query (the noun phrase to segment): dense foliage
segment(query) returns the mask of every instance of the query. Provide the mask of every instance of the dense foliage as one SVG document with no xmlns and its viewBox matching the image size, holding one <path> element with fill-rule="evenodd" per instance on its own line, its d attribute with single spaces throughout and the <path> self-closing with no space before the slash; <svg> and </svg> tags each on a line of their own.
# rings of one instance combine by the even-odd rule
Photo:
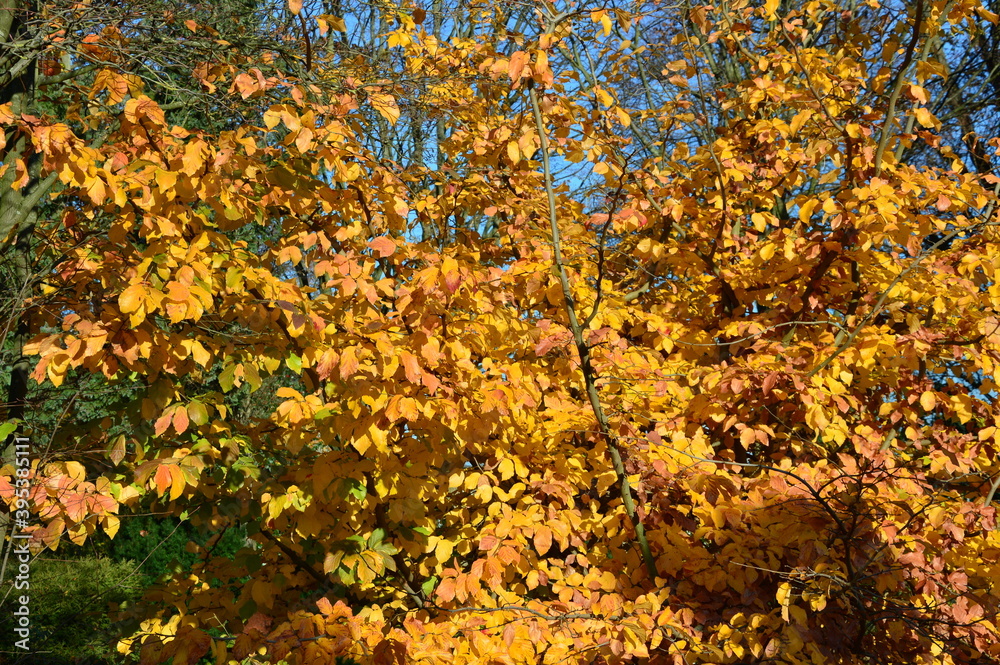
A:
<svg viewBox="0 0 1000 665">
<path fill-rule="evenodd" d="M 15 665 L 94 665 L 118 660 L 112 644 L 122 628 L 111 619 L 116 610 L 123 609 L 142 598 L 143 586 L 133 564 L 102 558 L 87 558 L 62 560 L 38 560 L 32 567 L 30 594 L 35 603 L 33 607 L 32 628 L 36 648 L 28 653 L 18 653 L 11 648 L 10 636 L 15 634 L 16 618 L 9 611 L 0 615 L 0 630 L 5 637 L 3 662 Z M 7 595 L 10 586 L 9 582 L 0 589 Z"/>
<path fill-rule="evenodd" d="M 54 550 L 114 536 L 128 515 L 173 513 L 207 535 L 189 546 L 197 561 L 148 591 L 116 648 L 150 663 L 244 660 L 313 664 L 348 656 L 360 663 L 970 663 L 1000 661 L 997 405 L 994 365 L 1000 359 L 997 139 L 992 102 L 997 16 L 977 0 L 924 0 L 903 4 L 731 0 L 717 5 L 510 3 L 355 4 L 290 1 L 287 6 L 168 3 L 17 3 L 6 38 L 31 75 L 4 79 L 1 231 L 11 274 L 9 423 L 37 443 L 30 481 L 33 547 Z M 78 423 L 66 391 L 82 384 L 105 394 Z M 14 505 L 17 479 L 8 465 L 0 496 Z M 235 531 L 248 541 L 228 555 L 216 546 Z"/>
</svg>

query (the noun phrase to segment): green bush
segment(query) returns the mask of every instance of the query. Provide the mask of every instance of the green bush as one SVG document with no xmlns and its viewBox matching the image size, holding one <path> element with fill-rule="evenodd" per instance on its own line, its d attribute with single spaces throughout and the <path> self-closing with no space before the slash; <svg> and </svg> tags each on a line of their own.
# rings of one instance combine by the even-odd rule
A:
<svg viewBox="0 0 1000 665">
<path fill-rule="evenodd" d="M 204 546 L 212 534 L 201 532 L 189 522 L 170 517 L 143 516 L 139 517 L 123 516 L 120 530 L 113 540 L 101 544 L 101 552 L 115 561 L 132 561 L 139 565 L 147 587 L 162 575 L 180 570 L 189 570 L 199 559 L 199 555 L 188 551 L 186 546 L 192 541 Z M 231 557 L 243 545 L 244 537 L 242 529 L 229 529 L 213 549 L 213 556 Z"/>
<path fill-rule="evenodd" d="M 0 589 L 0 662 L 11 665 L 101 665 L 120 662 L 122 657 L 113 650 L 116 633 L 110 617 L 112 606 L 122 606 L 137 600 L 142 594 L 145 581 L 132 562 L 115 562 L 108 558 L 50 559 L 44 554 L 32 562 L 29 581 L 30 589 L 14 590 L 9 563 L 5 582 Z M 28 595 L 31 621 L 30 651 L 22 654 L 14 647 L 13 611 L 19 595 Z"/>
</svg>

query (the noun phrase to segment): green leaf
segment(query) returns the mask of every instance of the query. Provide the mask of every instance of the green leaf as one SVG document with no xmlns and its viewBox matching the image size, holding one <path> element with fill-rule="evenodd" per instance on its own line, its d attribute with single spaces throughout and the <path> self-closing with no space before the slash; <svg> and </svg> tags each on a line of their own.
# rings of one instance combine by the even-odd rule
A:
<svg viewBox="0 0 1000 665">
<path fill-rule="evenodd" d="M 17 429 L 18 425 L 21 421 L 16 419 L 4 422 L 0 427 L 0 439 L 6 439 L 10 435 Z"/>
<path fill-rule="evenodd" d="M 196 401 L 193 401 L 187 404 L 186 410 L 190 421 L 197 425 L 205 425 L 208 421 L 208 412 L 206 406 L 200 402 Z"/>
<path fill-rule="evenodd" d="M 387 552 L 378 550 L 379 553 L 383 562 L 385 569 L 395 572 L 397 571 L 397 566 L 392 556 L 395 552 Z"/>
<path fill-rule="evenodd" d="M 260 477 L 260 470 L 253 459 L 247 455 L 242 455 L 234 463 L 232 467 L 235 471 L 242 471 L 245 476 L 250 478 L 257 479 Z"/>
<path fill-rule="evenodd" d="M 363 483 L 356 479 L 348 477 L 339 479 L 337 486 L 337 492 L 340 497 L 345 499 L 349 497 L 352 497 L 360 501 L 365 499 L 367 495 L 367 491 Z"/>
<path fill-rule="evenodd" d="M 251 552 L 245 552 L 237 555 L 234 562 L 241 566 L 242 569 L 247 573 L 251 574 L 257 571 L 261 568 L 263 562 L 261 557 L 257 553 Z"/>
<path fill-rule="evenodd" d="M 256 368 L 250 364 L 244 364 L 243 367 L 244 371 L 244 375 L 248 384 L 251 386 L 251 392 L 255 391 L 261 387 L 262 381 Z"/>
<path fill-rule="evenodd" d="M 244 270 L 233 267 L 229 267 L 226 272 L 226 284 L 227 288 L 234 290 L 241 289 L 244 275 Z"/>
<path fill-rule="evenodd" d="M 224 392 L 230 392 L 232 389 L 234 384 L 236 365 L 230 365 L 219 375 L 218 380 Z"/>
<path fill-rule="evenodd" d="M 256 602 L 249 598 L 246 603 L 239 608 L 239 615 L 241 619 L 245 621 L 255 614 L 257 610 L 257 606 Z"/>
</svg>

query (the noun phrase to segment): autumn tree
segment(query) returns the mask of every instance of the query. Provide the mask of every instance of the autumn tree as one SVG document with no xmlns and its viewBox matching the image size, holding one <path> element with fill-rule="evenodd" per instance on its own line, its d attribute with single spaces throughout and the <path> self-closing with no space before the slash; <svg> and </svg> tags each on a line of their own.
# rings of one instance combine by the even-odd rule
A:
<svg viewBox="0 0 1000 665">
<path fill-rule="evenodd" d="M 261 57 L 180 10 L 171 40 L 201 48 L 187 64 L 130 69 L 141 58 L 143 7 L 116 31 L 83 35 L 65 67 L 97 67 L 49 107 L 0 106 L 6 132 L 5 185 L 22 200 L 48 180 L 52 225 L 18 224 L 52 258 L 23 298 L 31 391 L 88 378 L 129 397 L 32 471 L 33 545 L 52 548 L 113 536 L 125 511 L 169 512 L 215 533 L 239 526 L 253 542 L 231 558 L 216 556 L 213 539 L 195 548 L 202 562 L 147 594 L 139 629 L 117 645 L 147 663 L 260 658 L 270 662 L 527 662 L 995 662 L 998 654 L 996 388 L 991 378 L 997 353 L 994 139 L 980 107 L 967 108 L 977 139 L 937 117 L 956 52 L 939 44 L 987 44 L 998 17 L 980 3 L 924 0 L 906 5 L 734 1 L 712 6 L 433 3 L 429 6 L 297 3 L 245 24 L 274 43 Z M 77 25 L 61 14 L 51 41 Z M 16 490 L 9 474 L 0 493 L 11 504 Z"/>
<path fill-rule="evenodd" d="M 155 99 L 169 122 L 216 132 L 262 112 L 261 105 L 246 94 L 216 95 L 214 82 L 224 80 L 229 87 L 241 72 L 241 86 L 250 75 L 239 69 L 253 54 L 253 76 L 274 76 L 275 62 L 296 63 L 300 58 L 287 29 L 292 22 L 284 4 L 272 8 L 262 3 L 228 2 L 211 6 L 152 1 L 144 4 L 13 3 L 3 11 L 4 75 L 0 79 L 0 99 L 10 102 L 9 111 L 36 125 L 42 117 L 64 121 L 52 129 L 56 143 L 71 124 L 76 140 L 96 149 L 112 140 L 117 121 L 114 111 L 139 90 Z M 20 353 L 29 331 L 45 324 L 31 318 L 47 306 L 55 285 L 46 281 L 67 257 L 66 252 L 86 236 L 81 227 L 74 228 L 80 207 L 73 201 L 76 191 L 50 203 L 65 188 L 57 173 L 43 172 L 44 154 L 26 133 L 7 132 L 0 159 L 6 166 L 0 194 L 4 243 L 0 263 L 3 273 L 5 381 L 8 420 L 30 418 L 32 434 L 49 442 L 47 454 L 100 465 L 72 431 L 100 426 L 106 412 L 125 409 L 145 391 L 140 383 L 128 381 L 114 385 L 84 374 L 75 375 L 68 386 L 47 386 L 28 392 L 29 361 Z M 107 234 L 111 212 L 91 211 L 87 233 Z M 72 427 L 66 427 L 66 414 L 73 411 Z M 13 449 L 6 444 L 5 459 L 9 459 Z"/>
</svg>

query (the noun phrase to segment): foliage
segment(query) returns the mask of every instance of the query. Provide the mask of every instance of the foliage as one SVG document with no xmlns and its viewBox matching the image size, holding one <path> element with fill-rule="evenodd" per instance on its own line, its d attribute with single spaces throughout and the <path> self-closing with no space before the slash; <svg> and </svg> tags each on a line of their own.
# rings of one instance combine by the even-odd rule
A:
<svg viewBox="0 0 1000 665">
<path fill-rule="evenodd" d="M 30 579 L 32 635 L 39 653 L 23 655 L 20 659 L 5 640 L 5 662 L 26 665 L 33 663 L 57 664 L 113 662 L 121 658 L 112 649 L 116 629 L 109 617 L 114 613 L 109 607 L 119 608 L 135 602 L 141 597 L 143 586 L 133 564 L 94 557 L 69 560 L 43 558 L 33 560 Z M 6 612 L 0 619 L 0 629 L 7 635 L 13 635 L 14 617 Z M 16 596 L 26 592 L 12 589 L 13 583 L 9 581 L 3 585 L 2 593 Z"/>
<path fill-rule="evenodd" d="M 62 118 L 0 105 L 7 144 L 22 146 L 3 164 L 13 192 L 30 192 L 49 177 L 60 213 L 32 227 L 35 252 L 49 261 L 28 301 L 34 386 L 41 390 L 86 375 L 131 397 L 93 426 L 73 432 L 29 473 L 37 549 L 115 536 L 122 509 L 174 514 L 210 531 L 241 529 L 253 542 L 227 558 L 210 542 L 190 545 L 200 561 L 147 593 L 139 629 L 118 644 L 147 663 L 263 658 L 270 662 L 481 663 L 623 662 L 964 663 L 999 660 L 996 494 L 1000 481 L 994 372 L 999 351 L 996 206 L 1000 183 L 981 155 L 950 148 L 930 95 L 951 51 L 926 44 L 974 42 L 997 17 L 975 1 L 923 0 L 907 6 L 737 0 L 715 6 L 460 5 L 450 20 L 442 6 L 315 6 L 292 0 L 267 53 L 219 50 L 218 30 L 185 18 L 196 60 L 189 69 L 206 115 L 239 112 L 239 122 L 208 127 L 168 121 L 157 77 L 137 74 L 139 36 L 108 27 L 80 38 L 67 67 L 95 67 L 60 90 Z M 7 473 L 0 495 L 12 505 L 17 482 Z"/>
<path fill-rule="evenodd" d="M 185 521 L 157 516 L 130 517 L 124 519 L 121 529 L 113 540 L 100 544 L 100 550 L 114 561 L 128 561 L 133 563 L 137 573 L 143 574 L 147 586 L 166 573 L 188 570 L 199 561 L 198 556 L 190 551 L 193 543 L 203 547 L 215 535 L 213 552 L 220 557 L 232 557 L 244 543 L 244 537 L 235 529 L 222 534 L 204 534 Z"/>
</svg>

